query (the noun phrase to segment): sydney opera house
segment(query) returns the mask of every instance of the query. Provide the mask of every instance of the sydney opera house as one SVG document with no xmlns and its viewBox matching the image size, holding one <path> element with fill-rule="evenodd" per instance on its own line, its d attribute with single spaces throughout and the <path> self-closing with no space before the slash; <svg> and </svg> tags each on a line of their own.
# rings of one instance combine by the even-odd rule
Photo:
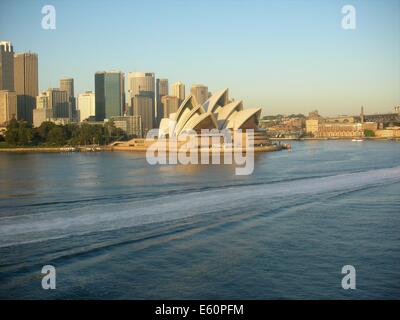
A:
<svg viewBox="0 0 400 320">
<path fill-rule="evenodd" d="M 175 113 L 171 113 L 168 118 L 164 118 L 161 120 L 157 135 L 157 139 L 164 138 L 168 139 L 177 138 L 187 132 L 197 132 L 200 137 L 205 129 L 223 132 L 227 132 L 245 134 L 246 129 L 250 129 L 254 130 L 254 138 L 251 146 L 261 151 L 273 151 L 274 147 L 267 137 L 265 130 L 258 127 L 261 112 L 261 108 L 254 108 L 244 109 L 242 101 L 236 101 L 229 98 L 229 93 L 228 88 L 213 94 L 204 104 L 197 103 L 195 96 L 190 95 L 183 101 L 178 109 Z M 131 148 L 136 149 L 145 148 L 149 143 L 148 139 L 133 139 L 125 143 L 119 142 L 113 146 L 124 149 Z"/>
<path fill-rule="evenodd" d="M 250 129 L 259 130 L 257 126 L 261 113 L 261 108 L 243 109 L 243 102 L 230 100 L 228 93 L 228 88 L 212 95 L 204 104 L 198 104 L 194 96 L 190 95 L 185 99 L 179 108 L 176 113 L 172 113 L 169 118 L 165 118 L 161 120 L 159 131 L 160 136 L 178 136 L 187 130 L 194 130 L 200 133 L 202 129 L 217 129 L 221 130 L 226 129 L 232 130 L 245 129 Z"/>
</svg>

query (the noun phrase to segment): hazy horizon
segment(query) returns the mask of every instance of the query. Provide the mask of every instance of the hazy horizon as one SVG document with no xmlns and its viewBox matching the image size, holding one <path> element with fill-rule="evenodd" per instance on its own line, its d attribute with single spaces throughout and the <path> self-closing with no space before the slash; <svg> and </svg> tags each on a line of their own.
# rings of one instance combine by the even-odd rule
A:
<svg viewBox="0 0 400 320">
<path fill-rule="evenodd" d="M 393 112 L 393 107 L 400 104 L 400 2 L 395 0 L 375 1 L 238 1 L 194 1 L 170 0 L 147 3 L 132 1 L 43 1 L 3 0 L 0 4 L 0 40 L 12 41 L 15 52 L 31 51 L 39 54 L 39 91 L 59 86 L 59 78 L 72 77 L 75 81 L 75 95 L 94 89 L 94 72 L 102 70 L 119 70 L 125 73 L 136 71 L 154 72 L 157 78 L 167 78 L 170 84 L 179 80 L 185 83 L 187 94 L 192 83 L 204 83 L 212 92 L 228 87 L 232 98 L 244 100 L 245 107 L 263 107 L 263 115 L 307 113 L 316 109 L 323 115 L 358 114 L 362 105 L 366 114 Z M 356 8 L 356 30 L 341 29 L 342 7 L 348 3 Z M 49 4 L 56 8 L 56 30 L 46 30 L 41 27 L 42 7 Z"/>
</svg>

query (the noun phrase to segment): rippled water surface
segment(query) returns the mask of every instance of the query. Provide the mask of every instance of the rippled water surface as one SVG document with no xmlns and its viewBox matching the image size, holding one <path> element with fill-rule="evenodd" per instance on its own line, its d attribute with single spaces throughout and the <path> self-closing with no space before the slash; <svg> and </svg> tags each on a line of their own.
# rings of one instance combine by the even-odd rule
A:
<svg viewBox="0 0 400 320">
<path fill-rule="evenodd" d="M 400 144 L 395 142 L 318 141 L 293 143 L 293 151 L 258 154 L 255 161 L 255 170 L 252 176 L 236 176 L 233 166 L 149 166 L 141 153 L 0 154 L 0 298 L 22 298 L 45 299 L 57 298 L 164 299 L 278 299 L 283 298 L 338 299 L 400 298 Z M 41 267 L 48 264 L 55 265 L 57 272 L 57 290 L 41 289 Z M 346 291 L 341 288 L 341 267 L 350 264 L 357 270 L 357 290 Z"/>
</svg>

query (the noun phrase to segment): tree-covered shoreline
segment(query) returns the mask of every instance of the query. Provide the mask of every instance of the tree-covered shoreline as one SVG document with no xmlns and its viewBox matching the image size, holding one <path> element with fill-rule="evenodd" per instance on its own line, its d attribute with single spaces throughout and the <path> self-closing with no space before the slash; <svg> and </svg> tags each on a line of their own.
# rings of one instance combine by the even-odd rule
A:
<svg viewBox="0 0 400 320">
<path fill-rule="evenodd" d="M 94 145 L 106 145 L 114 141 L 126 138 L 126 136 L 122 130 L 115 127 L 113 121 L 106 122 L 104 125 L 83 123 L 79 124 L 74 124 L 58 125 L 52 122 L 43 122 L 40 127 L 35 128 L 27 122 L 13 119 L 9 122 L 4 137 L 0 138 L 2 147 L 56 147 L 71 146 Z"/>
</svg>

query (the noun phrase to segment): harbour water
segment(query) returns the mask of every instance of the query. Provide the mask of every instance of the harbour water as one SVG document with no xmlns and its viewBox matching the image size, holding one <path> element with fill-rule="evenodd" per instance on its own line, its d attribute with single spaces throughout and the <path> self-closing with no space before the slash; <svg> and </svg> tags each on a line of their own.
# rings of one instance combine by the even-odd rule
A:
<svg viewBox="0 0 400 320">
<path fill-rule="evenodd" d="M 400 143 L 388 141 L 368 141 L 360 143 L 348 141 L 309 141 L 292 143 L 292 151 L 256 154 L 254 174 L 247 176 L 236 176 L 233 165 L 208 165 L 186 166 L 181 165 L 149 166 L 142 153 L 116 152 L 89 153 L 19 154 L 0 154 L 0 299 L 285 299 L 399 299 L 400 293 Z M 52 265 L 56 268 L 57 286 L 55 290 L 43 290 L 41 286 L 43 265 Z M 356 270 L 357 290 L 344 290 L 341 286 L 343 265 L 353 265 Z"/>
</svg>

